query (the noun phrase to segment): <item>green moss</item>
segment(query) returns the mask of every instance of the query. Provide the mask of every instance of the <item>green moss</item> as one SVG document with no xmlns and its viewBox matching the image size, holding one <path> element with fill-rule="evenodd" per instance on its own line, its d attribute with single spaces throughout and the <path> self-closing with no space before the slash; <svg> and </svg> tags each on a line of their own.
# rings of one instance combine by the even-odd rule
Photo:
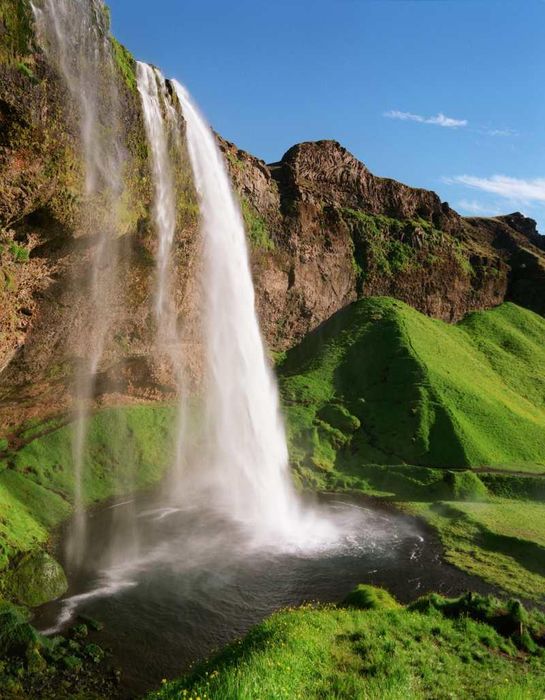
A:
<svg viewBox="0 0 545 700">
<path fill-rule="evenodd" d="M 243 170 L 245 166 L 243 161 L 238 158 L 235 154 L 230 151 L 226 151 L 225 156 L 229 162 L 231 166 L 240 170 Z"/>
<path fill-rule="evenodd" d="M 429 222 L 422 219 L 398 219 L 378 214 L 372 214 L 359 210 L 344 208 L 341 213 L 350 230 L 353 244 L 353 267 L 361 285 L 371 273 L 376 273 L 389 277 L 420 268 L 424 266 L 433 267 L 446 258 L 455 260 L 464 275 L 473 275 L 474 271 L 470 263 L 468 250 L 458 239 L 447 233 L 437 229 Z"/>
<path fill-rule="evenodd" d="M 419 225 L 412 221 L 404 221 L 381 215 L 372 215 L 359 210 L 343 209 L 343 214 L 350 224 L 354 248 L 353 265 L 358 277 L 364 278 L 370 269 L 375 268 L 381 273 L 390 276 L 406 271 L 416 264 L 417 255 L 415 249 L 410 243 L 405 241 L 405 235 Z"/>
<path fill-rule="evenodd" d="M 133 92 L 137 92 L 136 62 L 129 50 L 114 38 L 111 37 L 114 58 L 119 71 L 127 87 Z"/>
<path fill-rule="evenodd" d="M 42 551 L 36 551 L 28 554 L 24 557 L 14 570 L 10 572 L 5 587 L 10 598 L 26 606 L 35 607 L 61 596 L 67 590 L 68 584 L 62 567 L 48 554 Z"/>
<path fill-rule="evenodd" d="M 0 570 L 6 567 L 12 558 L 22 552 L 34 550 L 47 540 L 50 529 L 69 516 L 74 492 L 74 479 L 72 449 L 72 425 L 59 426 L 52 421 L 48 424 L 29 426 L 23 433 L 30 441 L 18 452 L 8 455 L 0 466 Z M 134 406 L 121 409 L 109 408 L 94 414 L 91 418 L 88 431 L 83 480 L 85 493 L 89 503 L 151 484 L 161 477 L 169 463 L 169 443 L 173 414 L 173 408 L 158 406 Z"/>
<path fill-rule="evenodd" d="M 33 35 L 32 26 L 32 13 L 29 3 L 25 0 L 0 0 L 0 20 L 6 31 L 2 36 L 0 43 L 0 62 L 15 63 L 20 66 L 25 64 L 21 63 L 20 59 L 30 53 L 30 47 Z"/>
<path fill-rule="evenodd" d="M 253 248 L 268 251 L 274 250 L 275 245 L 268 230 L 266 222 L 256 213 L 253 207 L 245 198 L 241 198 L 241 208 L 248 237 Z"/>
<path fill-rule="evenodd" d="M 29 623 L 30 615 L 26 609 L 0 599 L 0 657 L 10 654 L 17 653 L 23 653 L 29 645 L 35 643 L 39 640 L 39 636 Z"/>
<path fill-rule="evenodd" d="M 314 608 L 310 606 L 277 613 L 254 628 L 243 640 L 232 645 L 207 662 L 200 664 L 184 678 L 166 684 L 148 698 L 163 699 L 209 697 L 218 700 L 232 700 L 244 698 L 274 698 L 280 700 L 296 698 L 347 698 L 396 700 L 453 697 L 453 688 L 459 700 L 542 697 L 545 690 L 545 663 L 543 653 L 528 653 L 511 629 L 495 628 L 490 622 L 473 619 L 465 610 L 475 611 L 476 606 L 430 606 L 412 610 L 379 605 L 368 610 L 330 607 Z M 505 695 L 506 678 L 511 695 Z M 506 622 L 515 619 L 507 613 Z"/>
<path fill-rule="evenodd" d="M 33 72 L 29 67 L 29 66 L 22 62 L 18 62 L 17 67 L 22 74 L 31 79 L 34 81 L 38 80 L 37 79 Z"/>
<path fill-rule="evenodd" d="M 401 607 L 397 600 L 387 591 L 384 589 L 369 585 L 363 584 L 359 584 L 356 588 L 347 595 L 341 604 L 346 607 L 356 608 L 362 610 L 370 610 L 383 609 L 388 610 L 397 609 Z"/>
<path fill-rule="evenodd" d="M 47 638 L 38 633 L 30 624 L 28 611 L 0 599 L 0 694 L 2 698 L 91 698 L 98 700 L 114 697 L 117 692 L 113 682 L 111 671 L 104 663 L 105 653 L 97 644 L 82 644 L 71 638 L 67 639 L 61 636 Z"/>
<path fill-rule="evenodd" d="M 331 403 L 327 403 L 317 414 L 320 419 L 344 433 L 352 433 L 361 427 L 361 423 L 359 419 L 351 414 L 344 406 Z"/>
<path fill-rule="evenodd" d="M 9 250 L 15 262 L 21 263 L 29 261 L 29 250 L 22 246 L 14 242 L 9 245 Z"/>
</svg>

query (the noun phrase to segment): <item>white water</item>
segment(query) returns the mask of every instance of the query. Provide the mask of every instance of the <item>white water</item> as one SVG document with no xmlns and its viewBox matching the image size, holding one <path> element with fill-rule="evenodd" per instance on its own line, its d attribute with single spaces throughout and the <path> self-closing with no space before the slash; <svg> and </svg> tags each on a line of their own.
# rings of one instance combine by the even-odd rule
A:
<svg viewBox="0 0 545 700">
<path fill-rule="evenodd" d="M 173 130 L 178 130 L 180 126 L 177 113 L 169 97 L 164 77 L 158 70 L 144 63 L 137 62 L 137 83 L 142 103 L 145 127 L 150 150 L 154 189 L 154 222 L 158 240 L 156 260 L 157 274 L 155 297 L 155 311 L 160 341 L 171 347 L 176 341 L 176 311 L 173 304 L 174 291 L 172 287 L 170 265 L 176 226 L 176 193 L 169 144 L 169 137 Z"/>
<path fill-rule="evenodd" d="M 122 191 L 122 168 L 124 149 L 120 135 L 119 105 L 106 10 L 102 0 L 34 0 L 33 8 L 40 45 L 63 80 L 68 92 L 67 113 L 76 115 L 84 166 L 86 198 L 82 208 L 82 226 L 97 237 L 91 252 L 88 266 L 82 279 L 74 279 L 74 285 L 86 285 L 91 311 L 90 317 L 82 320 L 83 327 L 72 341 L 72 352 L 82 357 L 77 366 L 74 388 L 75 399 L 72 449 L 74 466 L 74 492 L 75 518 L 68 544 L 69 558 L 72 564 L 78 564 L 84 555 L 86 534 L 84 478 L 87 429 L 97 374 L 112 320 L 111 300 L 117 296 L 117 259 L 114 241 L 116 236 L 116 211 Z"/>
<path fill-rule="evenodd" d="M 206 370 L 204 404 L 205 442 L 201 447 L 198 469 L 192 468 L 190 479 L 182 480 L 185 498 L 192 504 L 205 503 L 247 527 L 258 542 L 302 540 L 313 530 L 313 539 L 320 536 L 320 530 L 326 525 L 303 513 L 291 482 L 288 466 L 288 451 L 275 380 L 267 359 L 258 323 L 243 220 L 232 190 L 224 160 L 213 133 L 184 87 L 174 80 L 174 88 L 180 102 L 185 120 L 189 154 L 200 202 L 204 255 L 202 279 L 204 340 L 206 356 Z"/>
</svg>

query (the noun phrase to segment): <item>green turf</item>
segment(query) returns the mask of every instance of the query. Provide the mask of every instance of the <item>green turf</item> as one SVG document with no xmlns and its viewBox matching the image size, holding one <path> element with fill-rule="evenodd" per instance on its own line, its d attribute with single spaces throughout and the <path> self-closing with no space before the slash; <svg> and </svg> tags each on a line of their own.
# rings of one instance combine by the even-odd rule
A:
<svg viewBox="0 0 545 700">
<path fill-rule="evenodd" d="M 72 450 L 72 425 L 56 427 L 54 422 L 45 425 L 50 431 L 42 435 L 40 425 L 28 427 L 27 436 L 38 435 L 17 452 L 7 456 L 0 464 L 0 570 L 8 565 L 10 558 L 19 553 L 27 551 L 46 541 L 52 528 L 71 513 L 74 490 L 74 476 Z M 84 473 L 84 490 L 87 501 L 91 503 L 153 483 L 159 479 L 167 467 L 170 452 L 168 447 L 169 431 L 173 422 L 173 408 L 155 405 L 105 409 L 90 417 Z"/>
<path fill-rule="evenodd" d="M 415 698 L 490 700 L 540 699 L 545 693 L 545 658 L 535 641 L 543 633 L 545 618 L 538 615 L 531 616 L 514 600 L 505 606 L 485 598 L 466 598 L 450 601 L 434 596 L 421 601 L 412 608 L 393 608 L 389 597 L 385 606 L 374 605 L 368 610 L 348 608 L 305 606 L 296 610 L 280 611 L 250 631 L 247 637 L 224 650 L 211 660 L 199 665 L 186 677 L 170 683 L 165 681 L 161 689 L 150 695 L 148 699 L 210 698 L 216 700 L 290 700 L 294 698 L 400 700 Z"/>
<path fill-rule="evenodd" d="M 509 303 L 489 311 L 472 314 L 456 326 L 426 317 L 402 302 L 387 298 L 370 298 L 359 301 L 340 312 L 288 353 L 280 366 L 280 383 L 285 404 L 292 458 L 299 473 L 306 477 L 310 472 L 353 471 L 352 467 L 364 464 L 408 464 L 439 467 L 482 467 L 545 473 L 545 319 Z"/>
<path fill-rule="evenodd" d="M 475 575 L 507 592 L 544 603 L 545 599 L 545 503 L 533 503 L 495 498 L 489 503 L 460 502 L 406 503 L 407 510 L 423 517 L 437 530 L 443 545 L 446 560 L 469 573 Z"/>
</svg>

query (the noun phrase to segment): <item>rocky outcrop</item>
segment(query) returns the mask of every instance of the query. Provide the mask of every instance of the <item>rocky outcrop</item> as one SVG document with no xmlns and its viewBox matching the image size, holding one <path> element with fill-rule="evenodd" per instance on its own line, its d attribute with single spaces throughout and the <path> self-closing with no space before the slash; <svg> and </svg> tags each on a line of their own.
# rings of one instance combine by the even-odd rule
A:
<svg viewBox="0 0 545 700">
<path fill-rule="evenodd" d="M 437 228 L 446 231 L 457 230 L 460 225 L 460 217 L 433 192 L 409 187 L 394 180 L 374 176 L 366 167 L 336 141 L 319 141 L 299 144 L 288 150 L 281 161 L 270 166 L 271 173 L 281 186 L 282 193 L 292 199 L 310 203 L 318 201 L 332 206 L 362 210 L 369 213 L 402 219 L 424 219 Z"/>
<path fill-rule="evenodd" d="M 509 298 L 542 314 L 543 239 L 536 231 L 535 222 L 517 213 L 495 219 L 464 219 L 434 193 L 375 176 L 335 140 L 299 144 L 290 149 L 281 161 L 268 165 L 222 141 L 234 184 L 245 206 L 265 223 L 275 249 L 265 254 L 254 246 L 253 256 L 260 314 L 269 343 L 282 349 L 290 346 L 342 307 L 361 296 L 386 295 L 397 297 L 428 315 L 455 322 L 471 311 L 490 308 Z"/>
</svg>

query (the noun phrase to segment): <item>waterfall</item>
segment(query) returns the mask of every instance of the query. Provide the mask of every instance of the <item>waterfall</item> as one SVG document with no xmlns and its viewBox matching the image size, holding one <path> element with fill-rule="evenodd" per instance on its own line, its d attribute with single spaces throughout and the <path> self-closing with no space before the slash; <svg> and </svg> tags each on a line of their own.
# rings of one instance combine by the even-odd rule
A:
<svg viewBox="0 0 545 700">
<path fill-rule="evenodd" d="M 289 476 L 287 446 L 275 380 L 267 359 L 255 309 L 254 293 L 243 222 L 215 136 L 183 86 L 172 81 L 186 122 L 187 143 L 196 186 L 200 200 L 203 246 L 202 285 L 204 298 L 203 325 L 206 365 L 204 401 L 204 436 L 198 468 L 192 470 L 190 483 L 184 484 L 191 501 L 215 509 L 247 526 L 258 539 L 291 534 L 299 513 L 299 506 Z"/>
<path fill-rule="evenodd" d="M 183 86 L 173 81 L 174 95 L 159 70 L 138 62 L 137 81 L 148 145 L 153 187 L 153 222 L 157 238 L 154 301 L 158 351 L 166 353 L 178 383 L 179 405 L 176 452 L 173 456 L 173 478 L 169 485 L 171 508 L 198 509 L 213 515 L 216 523 L 228 520 L 235 523 L 257 543 L 321 543 L 330 538 L 331 528 L 306 508 L 302 508 L 289 476 L 287 445 L 276 383 L 259 329 L 243 220 L 215 137 Z M 97 234 L 86 262 L 88 279 L 79 281 L 91 305 L 91 318 L 84 319 L 75 356 L 81 356 L 75 384 L 75 430 L 73 443 L 76 518 L 69 542 L 69 561 L 77 565 L 86 552 L 85 489 L 86 436 L 99 368 L 106 358 L 106 341 L 113 322 L 112 308 L 118 299 L 118 268 L 116 239 L 119 227 L 116 216 L 123 191 L 122 173 L 124 152 L 116 74 L 105 8 L 100 0 L 36 0 L 33 6 L 40 44 L 63 79 L 79 126 L 85 172 L 86 196 L 82 214 Z M 184 389 L 184 358 L 181 351 L 182 335 L 178 328 L 173 262 L 177 219 L 177 171 L 181 164 L 183 119 L 186 132 L 187 149 L 200 202 L 202 255 L 198 264 L 202 293 L 201 316 L 205 360 L 202 402 L 191 406 L 200 426 L 185 418 L 190 412 L 188 394 Z M 114 524 L 113 564 L 130 568 L 138 565 L 140 554 L 118 522 Z M 136 522 L 130 514 L 130 528 Z"/>
<path fill-rule="evenodd" d="M 95 391 L 96 379 L 112 320 L 112 305 L 117 296 L 116 214 L 123 188 L 122 171 L 124 153 L 115 68 L 110 40 L 108 13 L 101 0 L 35 0 L 32 6 L 35 17 L 38 41 L 46 55 L 61 77 L 68 92 L 67 112 L 75 115 L 79 131 L 85 178 L 85 200 L 82 207 L 82 227 L 95 237 L 83 279 L 73 279 L 73 284 L 85 292 L 91 311 L 88 318 L 82 319 L 81 327 L 71 342 L 73 354 L 81 359 L 76 365 L 74 388 L 75 400 L 75 423 L 73 443 L 75 517 L 68 545 L 69 560 L 77 565 L 84 554 L 86 524 L 85 519 L 84 471 L 88 420 Z"/>
<path fill-rule="evenodd" d="M 174 293 L 172 286 L 170 265 L 176 225 L 176 195 L 169 141 L 180 127 L 177 113 L 169 97 L 164 77 L 158 70 L 144 63 L 137 62 L 137 83 L 142 103 L 145 128 L 149 146 L 154 188 L 154 203 L 153 207 L 154 223 L 158 240 L 156 262 L 155 312 L 160 345 L 166 345 L 172 355 L 176 356 L 176 310 L 173 303 Z"/>
</svg>

